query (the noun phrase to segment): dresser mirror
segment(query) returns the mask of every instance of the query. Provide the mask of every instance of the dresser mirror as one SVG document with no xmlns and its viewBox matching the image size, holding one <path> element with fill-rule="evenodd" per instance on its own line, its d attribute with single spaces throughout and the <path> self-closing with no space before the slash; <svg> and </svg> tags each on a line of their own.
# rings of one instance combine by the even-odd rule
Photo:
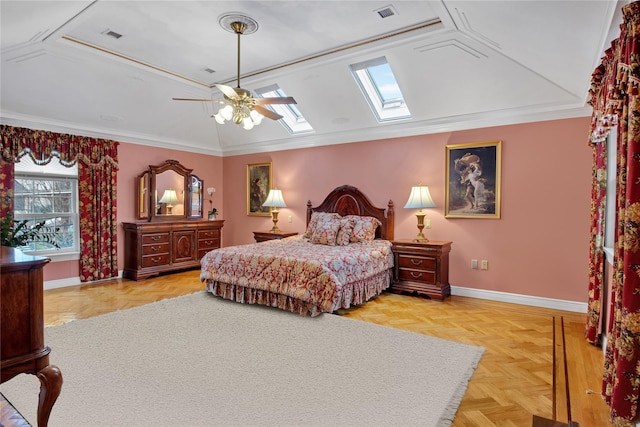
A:
<svg viewBox="0 0 640 427">
<path fill-rule="evenodd" d="M 191 218 L 202 218 L 203 216 L 204 191 L 203 186 L 203 181 L 196 176 L 191 174 L 190 179 L 190 184 L 189 188 L 191 200 Z"/>
<path fill-rule="evenodd" d="M 177 220 L 203 217 L 203 181 L 196 176 L 191 174 L 192 170 L 185 167 L 175 160 L 168 160 L 162 164 L 156 166 L 150 165 L 148 169 L 139 175 L 137 179 L 137 219 L 142 220 Z"/>
</svg>

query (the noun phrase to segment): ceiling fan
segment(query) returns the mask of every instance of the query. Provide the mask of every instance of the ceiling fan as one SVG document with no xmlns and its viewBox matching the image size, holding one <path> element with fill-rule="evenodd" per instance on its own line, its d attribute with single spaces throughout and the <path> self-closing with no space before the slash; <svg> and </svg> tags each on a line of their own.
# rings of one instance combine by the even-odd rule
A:
<svg viewBox="0 0 640 427">
<path fill-rule="evenodd" d="M 295 98 L 289 97 L 254 98 L 249 91 L 240 87 L 240 37 L 245 34 L 250 34 L 257 31 L 258 26 L 256 21 L 246 16 L 238 14 L 229 14 L 221 17 L 218 22 L 225 30 L 234 32 L 237 36 L 237 87 L 233 88 L 223 84 L 215 84 L 225 97 L 221 100 L 182 98 L 171 98 L 180 101 L 213 102 L 225 105 L 213 116 L 218 124 L 223 124 L 226 120 L 230 120 L 237 124 L 242 124 L 244 128 L 248 130 L 259 124 L 264 116 L 274 120 L 279 120 L 282 116 L 262 106 L 270 104 L 296 104 Z"/>
</svg>

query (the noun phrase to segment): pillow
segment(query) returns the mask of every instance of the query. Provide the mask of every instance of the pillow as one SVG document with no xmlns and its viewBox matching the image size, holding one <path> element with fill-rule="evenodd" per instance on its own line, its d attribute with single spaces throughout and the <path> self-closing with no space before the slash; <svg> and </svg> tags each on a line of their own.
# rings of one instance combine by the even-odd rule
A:
<svg viewBox="0 0 640 427">
<path fill-rule="evenodd" d="M 307 229 L 303 236 L 310 239 L 317 225 L 319 220 L 326 217 L 336 218 L 338 219 L 342 217 L 339 214 L 335 213 L 316 212 L 312 212 L 310 220 L 308 224 Z"/>
<path fill-rule="evenodd" d="M 355 219 L 348 217 L 342 217 L 341 220 L 340 227 L 336 239 L 336 245 L 343 246 L 348 245 L 350 242 L 351 236 L 353 232 L 353 229 L 355 225 Z"/>
<path fill-rule="evenodd" d="M 331 214 L 319 216 L 316 224 L 310 238 L 311 243 L 335 246 L 336 244 L 337 235 L 341 225 L 341 217 L 337 214 Z"/>
<path fill-rule="evenodd" d="M 350 215 L 345 218 L 354 218 L 354 222 L 355 222 L 352 234 L 351 234 L 350 242 L 364 242 L 371 241 L 375 239 L 375 234 L 377 227 L 383 224 L 376 218 L 372 217 L 366 217 Z"/>
</svg>

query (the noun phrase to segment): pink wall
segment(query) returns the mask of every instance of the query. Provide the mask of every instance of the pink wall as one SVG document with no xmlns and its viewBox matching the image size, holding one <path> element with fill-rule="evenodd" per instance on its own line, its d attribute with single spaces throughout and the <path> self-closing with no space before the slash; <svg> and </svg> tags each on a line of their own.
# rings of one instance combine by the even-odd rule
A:
<svg viewBox="0 0 640 427">
<path fill-rule="evenodd" d="M 177 160 L 185 167 L 193 169 L 192 173 L 198 176 L 204 183 L 205 189 L 212 186 L 216 188 L 216 192 L 213 197 L 214 206 L 219 208 L 219 219 L 225 219 L 224 209 L 221 210 L 224 192 L 223 185 L 222 159 L 218 157 L 183 151 L 165 149 L 127 143 L 120 143 L 118 150 L 119 169 L 118 174 L 118 223 L 119 227 L 118 242 L 118 267 L 121 271 L 124 267 L 124 235 L 121 223 L 135 221 L 136 197 L 136 177 L 151 165 L 158 165 L 169 159 Z M 44 280 L 54 280 L 79 276 L 78 260 L 63 262 L 49 263 L 44 270 Z M 209 209 L 208 196 L 205 193 L 205 213 Z"/>
<path fill-rule="evenodd" d="M 378 206 L 384 206 L 392 199 L 396 205 L 395 238 L 412 238 L 417 233 L 415 211 L 403 208 L 413 184 L 427 184 L 438 207 L 427 212 L 433 228 L 424 231 L 431 240 L 453 240 L 450 264 L 450 283 L 455 286 L 582 302 L 586 302 L 591 165 L 591 154 L 586 142 L 590 118 L 579 118 L 365 142 L 221 158 L 179 151 L 122 143 L 119 150 L 118 199 L 118 222 L 135 221 L 135 178 L 150 164 L 159 164 L 168 159 L 175 159 L 191 169 L 209 186 L 215 186 L 214 204 L 226 221 L 223 230 L 223 246 L 253 242 L 253 231 L 271 229 L 271 218 L 246 216 L 246 167 L 248 163 L 273 162 L 274 185 L 281 188 L 288 207 L 280 209 L 279 225 L 283 230 L 304 231 L 307 199 L 317 206 L 334 187 L 346 184 L 358 187 Z M 498 220 L 444 219 L 445 146 L 449 144 L 496 141 L 502 139 L 502 218 Z M 78 276 L 77 261 L 49 264 L 45 269 L 45 281 Z M 489 270 L 470 269 L 470 259 L 489 260 Z M 123 233 L 120 227 L 119 242 L 119 269 L 123 268 Z"/>
<path fill-rule="evenodd" d="M 453 240 L 450 262 L 450 283 L 455 286 L 582 302 L 586 301 L 591 165 L 591 154 L 586 142 L 590 118 L 579 118 L 419 136 L 223 158 L 225 190 L 224 209 L 228 220 L 223 231 L 226 245 L 252 243 L 252 231 L 269 230 L 272 221 L 267 217 L 250 217 L 246 215 L 246 167 L 247 163 L 272 162 L 275 185 L 281 189 L 288 207 L 280 209 L 280 229 L 304 232 L 306 203 L 309 198 L 314 205 L 320 204 L 326 194 L 339 185 L 348 184 L 360 188 L 376 206 L 385 206 L 390 199 L 395 202 L 395 238 L 413 238 L 417 232 L 415 211 L 403 208 L 413 184 L 427 184 L 438 207 L 427 211 L 433 227 L 424 231 L 431 240 Z M 450 219 L 444 217 L 445 146 L 449 144 L 496 141 L 502 139 L 502 216 L 500 220 Z M 471 259 L 489 260 L 489 270 L 474 270 L 470 268 Z"/>
</svg>

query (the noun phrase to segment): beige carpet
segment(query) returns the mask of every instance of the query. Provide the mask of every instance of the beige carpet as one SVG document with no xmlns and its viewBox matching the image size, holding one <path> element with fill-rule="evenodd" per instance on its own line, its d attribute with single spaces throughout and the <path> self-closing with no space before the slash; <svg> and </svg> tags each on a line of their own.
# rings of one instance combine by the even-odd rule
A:
<svg viewBox="0 0 640 427">
<path fill-rule="evenodd" d="M 61 368 L 64 380 L 61 395 L 53 409 L 49 426 L 342 426 L 446 426 L 450 424 L 484 349 L 327 314 L 312 319 L 266 307 L 244 305 L 219 299 L 204 292 L 194 294 L 45 329 L 46 343 L 52 348 L 51 361 Z M 39 382 L 35 376 L 22 374 L 3 384 L 0 391 L 35 426 Z"/>
</svg>

